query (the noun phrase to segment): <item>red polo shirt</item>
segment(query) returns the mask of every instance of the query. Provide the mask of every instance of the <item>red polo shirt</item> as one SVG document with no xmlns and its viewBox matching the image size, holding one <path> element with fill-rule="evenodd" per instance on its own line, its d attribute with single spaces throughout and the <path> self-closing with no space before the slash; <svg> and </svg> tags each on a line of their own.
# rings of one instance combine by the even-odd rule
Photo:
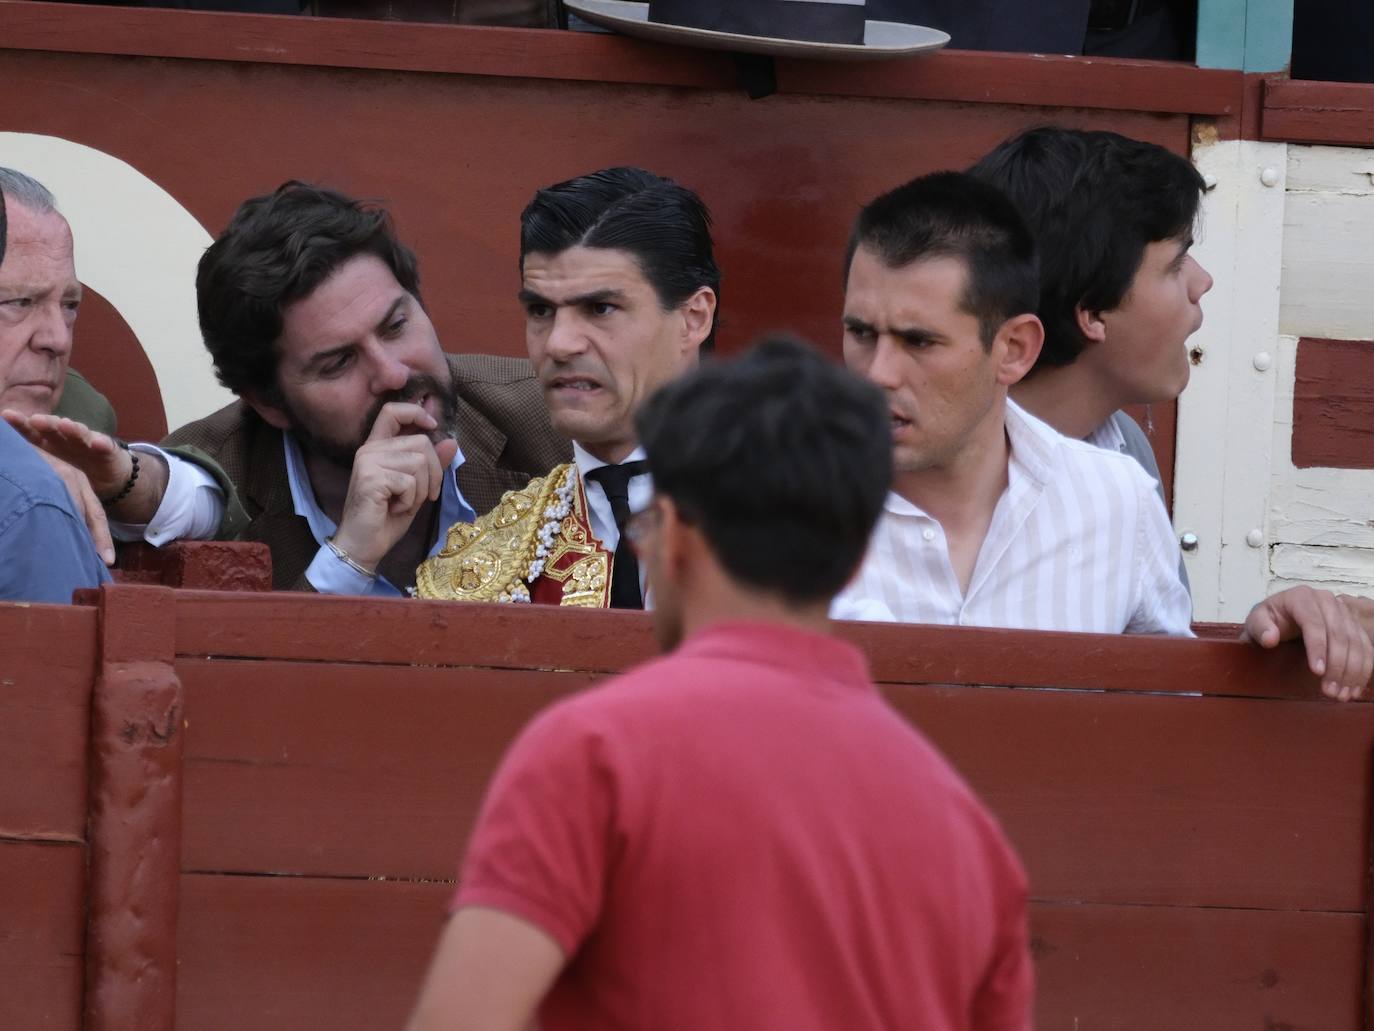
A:
<svg viewBox="0 0 1374 1031">
<path fill-rule="evenodd" d="M 473 837 L 453 907 L 491 907 L 534 923 L 559 943 L 570 959 L 539 1011 L 543 1028 L 733 1029 L 921 1029 L 1021 1029 L 1031 1027 L 1032 971 L 1027 949 L 1025 875 L 995 822 L 935 748 L 885 704 L 869 679 L 863 655 L 843 641 L 775 624 L 717 624 L 695 635 L 674 653 L 549 708 L 520 735 L 495 777 Z"/>
</svg>

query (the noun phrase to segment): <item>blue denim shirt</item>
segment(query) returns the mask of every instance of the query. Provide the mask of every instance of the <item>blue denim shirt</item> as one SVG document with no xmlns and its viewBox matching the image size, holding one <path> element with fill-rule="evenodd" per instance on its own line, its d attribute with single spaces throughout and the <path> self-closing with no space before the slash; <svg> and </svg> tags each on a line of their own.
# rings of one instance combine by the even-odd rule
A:
<svg viewBox="0 0 1374 1031">
<path fill-rule="evenodd" d="M 96 587 L 111 579 L 64 484 L 37 451 L 6 423 L 0 420 L 0 599 L 60 603 L 70 603 L 74 589 Z"/>
</svg>

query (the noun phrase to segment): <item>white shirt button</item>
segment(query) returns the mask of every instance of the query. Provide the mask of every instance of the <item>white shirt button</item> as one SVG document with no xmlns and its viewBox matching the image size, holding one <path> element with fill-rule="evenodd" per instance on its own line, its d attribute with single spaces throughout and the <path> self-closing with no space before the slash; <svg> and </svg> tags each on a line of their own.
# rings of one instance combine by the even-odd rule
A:
<svg viewBox="0 0 1374 1031">
<path fill-rule="evenodd" d="M 922 536 L 925 541 L 929 542 L 934 540 L 936 535 L 935 532 L 932 528 L 925 528 L 922 532 Z"/>
</svg>

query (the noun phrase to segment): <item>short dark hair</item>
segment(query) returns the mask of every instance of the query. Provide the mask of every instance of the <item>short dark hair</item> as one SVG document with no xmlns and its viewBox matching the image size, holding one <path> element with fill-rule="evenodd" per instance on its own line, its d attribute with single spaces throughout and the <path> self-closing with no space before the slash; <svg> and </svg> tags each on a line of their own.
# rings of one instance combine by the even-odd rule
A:
<svg viewBox="0 0 1374 1031">
<path fill-rule="evenodd" d="M 846 282 L 854 255 L 860 246 L 873 252 L 888 268 L 901 269 L 919 260 L 946 257 L 961 258 L 969 272 L 962 307 L 978 319 L 982 344 L 989 349 L 999 328 L 1010 317 L 1036 311 L 1038 295 L 1038 268 L 1035 241 L 1013 204 L 1000 191 L 965 173 L 946 171 L 919 177 L 874 199 L 861 210 L 850 237 L 844 264 Z"/>
<path fill-rule="evenodd" d="M 652 285 L 665 312 L 682 304 L 702 286 L 710 287 L 717 297 L 717 307 L 711 328 L 700 349 L 703 354 L 712 351 L 719 317 L 720 273 L 714 258 L 709 209 L 695 193 L 671 180 L 635 167 L 613 167 L 574 178 L 538 191 L 521 215 L 520 269 L 529 253 L 556 255 L 575 246 L 623 250 L 633 256 L 646 280 Z"/>
<path fill-rule="evenodd" d="M 638 438 L 645 449 L 656 493 L 672 499 L 684 518 L 698 526 L 726 572 L 743 585 L 775 593 L 794 604 L 826 600 L 842 589 L 861 561 L 891 480 L 891 429 L 887 404 L 878 390 L 807 346 L 787 338 L 768 338 L 735 360 L 706 364 L 660 388 L 637 415 Z"/>
<path fill-rule="evenodd" d="M 1190 162 L 1164 148 L 1105 131 L 1086 131 L 1047 126 L 1030 129 L 1002 143 L 972 167 L 971 173 L 1003 190 L 1021 211 L 1036 238 L 1041 258 L 1041 293 L 1038 313 L 1045 328 L 1045 341 L 1036 366 L 1061 366 L 1073 363 L 1087 344 L 1077 323 L 1076 310 L 1111 311 L 1124 300 L 1149 244 L 1186 236 L 1196 222 L 1205 182 Z"/>
<path fill-rule="evenodd" d="M 420 300 L 418 268 L 415 255 L 395 238 L 389 214 L 381 208 L 328 189 L 292 180 L 272 193 L 247 200 L 238 209 L 227 228 L 200 259 L 196 282 L 200 326 L 220 382 L 239 395 L 255 390 L 271 397 L 277 396 L 278 347 L 285 307 L 311 294 L 344 263 L 361 254 L 372 254 L 384 262 L 404 289 Z"/>
</svg>

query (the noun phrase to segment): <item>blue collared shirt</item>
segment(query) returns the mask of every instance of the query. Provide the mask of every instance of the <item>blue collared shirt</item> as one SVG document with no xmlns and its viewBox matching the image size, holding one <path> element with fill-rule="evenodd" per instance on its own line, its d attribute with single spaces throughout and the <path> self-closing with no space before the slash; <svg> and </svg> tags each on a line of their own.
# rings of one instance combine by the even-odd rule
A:
<svg viewBox="0 0 1374 1031">
<path fill-rule="evenodd" d="M 296 514 L 306 519 L 312 534 L 321 547 L 305 573 L 308 582 L 321 594 L 366 595 L 385 597 L 403 596 L 403 592 L 384 577 L 369 578 L 355 570 L 340 559 L 324 542 L 337 531 L 337 525 L 320 509 L 308 476 L 303 455 L 293 434 L 285 432 L 283 438 L 288 480 Z M 438 535 L 428 554 L 432 556 L 440 550 L 446 539 L 448 530 L 454 523 L 475 521 L 476 513 L 462 495 L 457 482 L 457 471 L 465 460 L 460 446 L 441 487 Z"/>
<path fill-rule="evenodd" d="M 69 603 L 74 589 L 96 587 L 111 579 L 64 484 L 34 448 L 6 423 L 0 420 L 0 600 Z"/>
</svg>

